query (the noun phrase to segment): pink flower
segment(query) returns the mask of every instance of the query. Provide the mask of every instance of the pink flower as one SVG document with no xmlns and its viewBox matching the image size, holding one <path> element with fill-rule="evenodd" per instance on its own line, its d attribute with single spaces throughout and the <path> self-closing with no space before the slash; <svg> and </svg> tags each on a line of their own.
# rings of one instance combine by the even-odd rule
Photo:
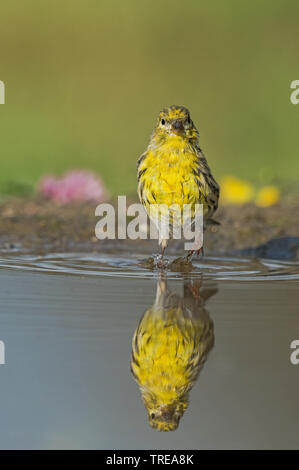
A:
<svg viewBox="0 0 299 470">
<path fill-rule="evenodd" d="M 54 176 L 48 175 L 42 178 L 38 185 L 39 191 L 45 196 L 60 203 L 67 203 L 75 201 L 90 201 L 92 200 L 100 203 L 108 197 L 106 189 L 101 179 L 97 176 L 94 173 L 82 170 L 73 170 L 64 174 L 62 178 L 57 178 Z"/>
</svg>

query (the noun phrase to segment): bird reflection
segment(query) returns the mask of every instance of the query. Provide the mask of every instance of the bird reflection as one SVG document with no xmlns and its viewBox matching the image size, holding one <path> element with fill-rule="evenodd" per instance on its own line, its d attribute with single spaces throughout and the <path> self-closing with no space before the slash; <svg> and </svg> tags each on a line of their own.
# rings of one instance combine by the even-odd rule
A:
<svg viewBox="0 0 299 470">
<path fill-rule="evenodd" d="M 134 334 L 132 344 L 131 367 L 132 373 L 140 388 L 142 396 L 148 415 L 150 425 L 160 431 L 171 431 L 177 428 L 180 420 L 188 405 L 188 395 L 214 343 L 214 330 L 213 323 L 205 307 L 205 301 L 217 292 L 217 288 L 203 288 L 200 282 L 186 278 L 183 287 L 183 296 L 169 290 L 165 274 L 158 280 L 156 297 L 153 305 L 146 310 Z"/>
</svg>

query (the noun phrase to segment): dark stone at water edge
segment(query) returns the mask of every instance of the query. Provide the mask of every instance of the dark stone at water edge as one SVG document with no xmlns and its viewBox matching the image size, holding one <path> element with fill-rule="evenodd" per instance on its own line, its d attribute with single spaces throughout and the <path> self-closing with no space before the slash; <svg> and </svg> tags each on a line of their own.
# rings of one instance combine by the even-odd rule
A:
<svg viewBox="0 0 299 470">
<path fill-rule="evenodd" d="M 239 250 L 236 254 L 241 255 L 260 258 L 269 259 L 284 260 L 289 261 L 298 259 L 299 251 L 299 237 L 283 237 L 279 238 L 275 238 L 267 242 L 256 247 Z"/>
</svg>

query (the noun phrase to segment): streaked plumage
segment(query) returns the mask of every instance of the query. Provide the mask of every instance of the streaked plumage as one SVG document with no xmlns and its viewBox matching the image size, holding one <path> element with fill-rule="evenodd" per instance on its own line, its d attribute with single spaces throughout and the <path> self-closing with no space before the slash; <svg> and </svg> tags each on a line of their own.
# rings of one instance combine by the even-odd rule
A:
<svg viewBox="0 0 299 470">
<path fill-rule="evenodd" d="M 162 278 L 158 283 L 155 302 L 144 314 L 135 332 L 132 343 L 131 370 L 140 388 L 151 426 L 161 431 L 168 431 L 176 429 L 182 416 L 188 405 L 188 395 L 209 352 L 214 342 L 213 323 L 204 307 L 205 300 L 217 292 L 216 288 L 199 291 L 199 283 L 193 283 L 189 280 L 184 281 L 184 293 L 182 297 L 167 289 L 166 281 Z"/>
<path fill-rule="evenodd" d="M 192 213 L 196 204 L 203 204 L 203 213 L 205 222 L 211 218 L 218 206 L 219 192 L 219 187 L 212 175 L 206 159 L 199 146 L 198 140 L 199 134 L 190 117 L 189 111 L 184 106 L 171 106 L 160 112 L 158 121 L 151 137 L 150 143 L 146 151 L 142 154 L 137 163 L 138 179 L 138 192 L 140 200 L 149 214 L 151 205 L 165 204 L 168 208 L 173 204 L 177 204 L 182 211 L 184 204 L 190 204 Z M 181 217 L 174 213 L 170 213 L 170 220 L 174 223 L 181 224 Z M 162 254 L 168 242 L 160 237 L 160 242 L 162 246 Z"/>
</svg>

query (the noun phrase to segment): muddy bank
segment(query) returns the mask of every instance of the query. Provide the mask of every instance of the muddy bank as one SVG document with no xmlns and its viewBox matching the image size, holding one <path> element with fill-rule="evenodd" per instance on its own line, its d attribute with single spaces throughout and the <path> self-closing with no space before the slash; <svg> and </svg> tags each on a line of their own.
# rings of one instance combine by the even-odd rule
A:
<svg viewBox="0 0 299 470">
<path fill-rule="evenodd" d="M 99 241 L 95 236 L 95 226 L 98 219 L 94 214 L 96 204 L 92 203 L 76 204 L 60 206 L 50 201 L 38 199 L 10 198 L 0 204 L 0 251 L 33 251 L 38 252 L 61 251 L 87 251 L 100 252 L 104 250 L 127 250 L 139 253 L 149 253 L 158 252 L 157 242 L 149 240 L 109 240 Z M 209 227 L 205 235 L 205 255 L 236 255 L 257 256 L 281 259 L 298 259 L 299 249 L 299 221 L 298 217 L 299 205 L 296 201 L 285 201 L 268 208 L 261 208 L 251 204 L 240 206 L 224 206 L 219 208 L 216 218 L 222 225 Z M 183 248 L 181 242 L 174 241 L 169 248 L 169 254 L 180 255 Z"/>
</svg>

